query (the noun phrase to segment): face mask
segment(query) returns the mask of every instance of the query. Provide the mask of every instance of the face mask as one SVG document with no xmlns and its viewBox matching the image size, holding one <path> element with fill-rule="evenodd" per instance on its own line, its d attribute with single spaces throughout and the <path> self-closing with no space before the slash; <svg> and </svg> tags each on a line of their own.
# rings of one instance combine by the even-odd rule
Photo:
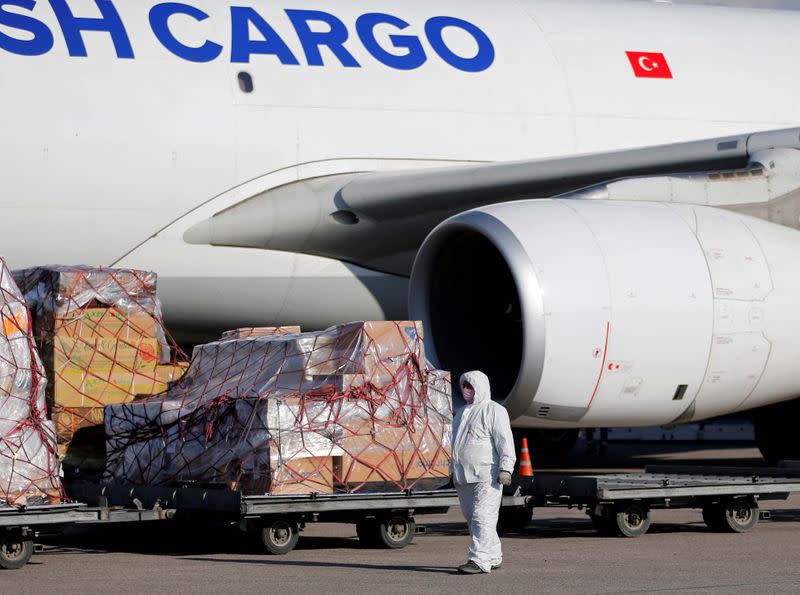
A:
<svg viewBox="0 0 800 595">
<path fill-rule="evenodd" d="M 467 404 L 473 404 L 475 393 L 474 388 L 462 388 L 462 395 Z"/>
</svg>

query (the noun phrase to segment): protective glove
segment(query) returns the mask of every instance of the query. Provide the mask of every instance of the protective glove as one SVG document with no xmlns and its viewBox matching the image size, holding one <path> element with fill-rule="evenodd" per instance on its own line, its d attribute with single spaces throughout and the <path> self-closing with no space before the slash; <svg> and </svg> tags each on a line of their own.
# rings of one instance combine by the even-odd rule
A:
<svg viewBox="0 0 800 595">
<path fill-rule="evenodd" d="M 498 483 L 504 486 L 510 486 L 512 481 L 512 476 L 510 472 L 501 470 L 499 471 L 497 479 Z"/>
</svg>

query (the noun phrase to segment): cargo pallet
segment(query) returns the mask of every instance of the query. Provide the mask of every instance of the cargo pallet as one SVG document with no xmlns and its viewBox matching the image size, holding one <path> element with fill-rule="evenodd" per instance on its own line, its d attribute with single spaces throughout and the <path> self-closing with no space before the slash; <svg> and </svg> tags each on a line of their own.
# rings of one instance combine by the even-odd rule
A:
<svg viewBox="0 0 800 595">
<path fill-rule="evenodd" d="M 56 532 L 68 524 L 155 521 L 179 517 L 235 522 L 244 531 L 256 536 L 269 554 L 288 554 L 298 543 L 300 530 L 309 522 L 355 523 L 357 535 L 363 543 L 397 550 L 410 544 L 417 530 L 415 516 L 445 513 L 459 502 L 455 491 L 450 489 L 375 493 L 242 496 L 239 492 L 210 487 L 185 486 L 172 488 L 115 484 L 101 485 L 83 482 L 70 486 L 70 495 L 83 503 L 21 508 L 0 508 L 0 568 L 21 568 L 34 552 L 34 539 L 39 531 Z M 742 533 L 753 529 L 761 516 L 757 505 L 760 500 L 783 500 L 800 491 L 800 469 L 770 469 L 714 468 L 701 472 L 696 468 L 648 468 L 645 473 L 607 474 L 572 474 L 538 473 L 534 478 L 517 476 L 503 497 L 499 527 L 504 531 L 526 528 L 536 507 L 559 506 L 586 510 L 596 530 L 603 536 L 639 537 L 650 528 L 651 509 L 700 508 L 705 521 L 712 530 Z"/>
</svg>

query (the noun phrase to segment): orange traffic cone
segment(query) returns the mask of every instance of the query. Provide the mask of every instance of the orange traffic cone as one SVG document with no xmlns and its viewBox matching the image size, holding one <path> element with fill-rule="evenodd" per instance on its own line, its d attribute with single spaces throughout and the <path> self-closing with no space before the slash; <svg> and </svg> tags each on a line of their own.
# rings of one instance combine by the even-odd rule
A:
<svg viewBox="0 0 800 595">
<path fill-rule="evenodd" d="M 528 445 L 527 438 L 523 437 L 521 446 L 518 475 L 523 476 L 533 476 L 533 470 Z"/>
</svg>

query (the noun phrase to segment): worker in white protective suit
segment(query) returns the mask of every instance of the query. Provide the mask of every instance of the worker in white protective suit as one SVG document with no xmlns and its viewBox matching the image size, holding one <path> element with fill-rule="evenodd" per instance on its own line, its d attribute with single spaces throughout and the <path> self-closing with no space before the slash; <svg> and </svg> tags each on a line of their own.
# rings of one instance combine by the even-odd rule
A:
<svg viewBox="0 0 800 595">
<path fill-rule="evenodd" d="M 488 573 L 501 567 L 502 561 L 501 543 L 496 528 L 502 497 L 502 486 L 510 485 L 512 473 L 516 459 L 508 414 L 504 407 L 492 401 L 488 376 L 479 371 L 470 371 L 460 377 L 461 392 L 466 404 L 456 412 L 453 423 L 453 448 L 451 464 L 451 474 L 457 491 L 461 509 L 465 517 L 472 537 L 467 563 L 457 569 L 464 574 Z"/>
</svg>

